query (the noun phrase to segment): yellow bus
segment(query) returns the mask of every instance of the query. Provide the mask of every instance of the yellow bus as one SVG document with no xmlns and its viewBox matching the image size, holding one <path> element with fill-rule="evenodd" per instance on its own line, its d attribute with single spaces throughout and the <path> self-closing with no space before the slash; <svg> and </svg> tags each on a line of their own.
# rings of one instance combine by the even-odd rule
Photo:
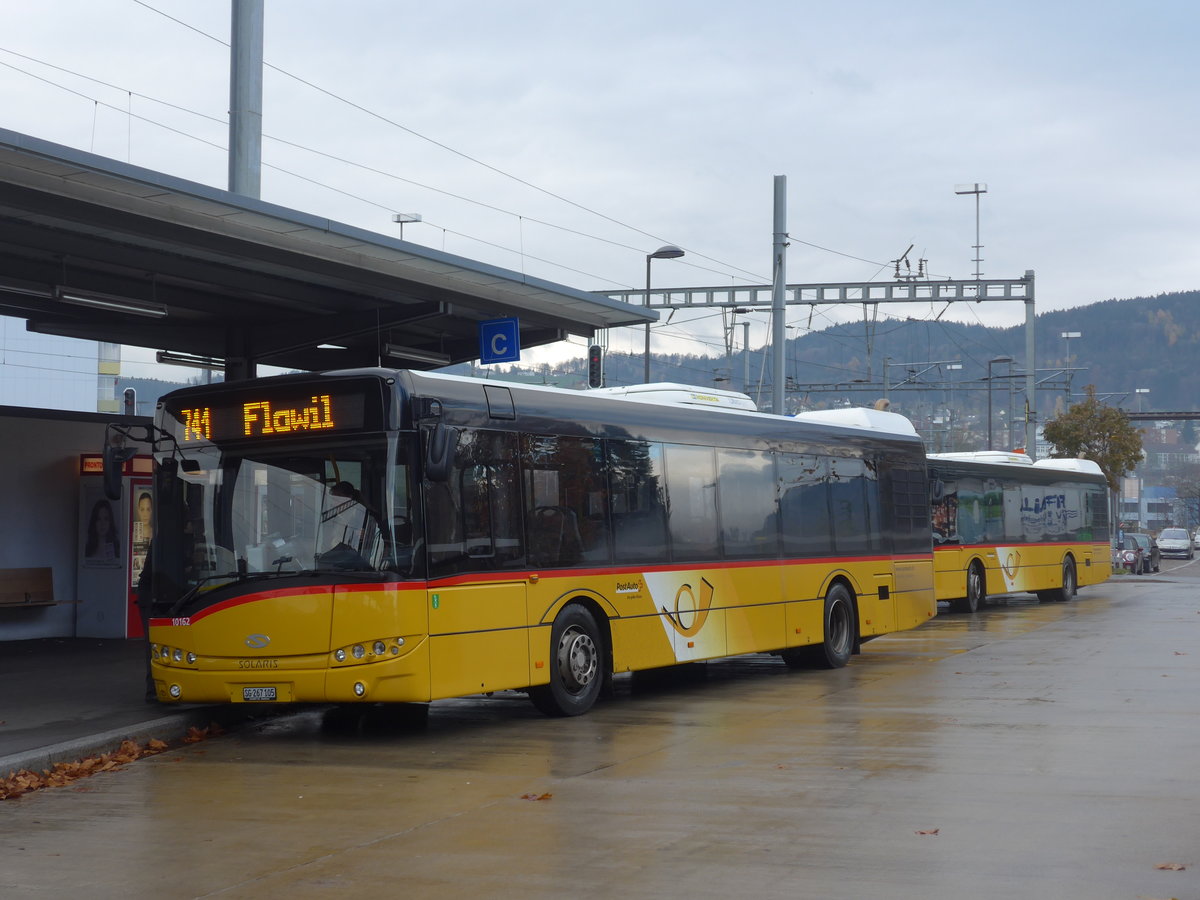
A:
<svg viewBox="0 0 1200 900">
<path fill-rule="evenodd" d="M 931 516 L 934 545 L 936 597 L 958 611 L 975 612 L 989 595 L 1031 592 L 1044 602 L 1072 600 L 1079 587 L 1101 583 L 1111 574 L 1108 486 L 1097 463 L 1081 459 L 1045 459 L 1034 462 L 1022 453 L 988 452 L 935 454 L 928 456 Z"/>
<path fill-rule="evenodd" d="M 776 653 L 788 665 L 842 666 L 869 638 L 921 624 L 935 614 L 925 456 L 911 423 L 893 414 L 857 409 L 819 420 L 757 413 L 745 395 L 668 385 L 580 392 L 412 371 L 370 370 L 287 376 L 176 391 L 161 399 L 153 432 L 158 505 L 152 551 L 151 668 L 159 701 L 188 703 L 401 703 L 520 689 L 547 715 L 584 714 L 615 674 L 749 653 Z"/>
</svg>

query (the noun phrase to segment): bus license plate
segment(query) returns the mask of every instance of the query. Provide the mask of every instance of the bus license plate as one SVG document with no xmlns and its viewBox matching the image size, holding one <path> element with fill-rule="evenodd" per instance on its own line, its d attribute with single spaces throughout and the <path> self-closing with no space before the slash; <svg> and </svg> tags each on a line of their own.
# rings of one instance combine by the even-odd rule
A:
<svg viewBox="0 0 1200 900">
<path fill-rule="evenodd" d="M 243 701 L 273 701 L 277 699 L 277 691 L 275 686 L 268 687 L 243 687 Z"/>
</svg>

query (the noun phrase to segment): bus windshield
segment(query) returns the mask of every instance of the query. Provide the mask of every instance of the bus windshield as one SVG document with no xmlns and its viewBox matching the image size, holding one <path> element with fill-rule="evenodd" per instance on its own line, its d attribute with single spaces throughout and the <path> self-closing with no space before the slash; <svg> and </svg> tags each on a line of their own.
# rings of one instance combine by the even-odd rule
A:
<svg viewBox="0 0 1200 900">
<path fill-rule="evenodd" d="M 175 522 L 182 537 L 177 548 L 156 547 L 156 567 L 173 569 L 174 598 L 158 595 L 160 603 L 247 578 L 300 573 L 393 573 L 388 577 L 406 576 L 412 568 L 413 523 L 408 442 L 395 435 L 374 434 L 352 439 L 264 445 L 259 443 L 223 446 L 214 442 L 187 450 L 187 467 L 160 460 L 163 493 L 159 536 Z"/>
</svg>

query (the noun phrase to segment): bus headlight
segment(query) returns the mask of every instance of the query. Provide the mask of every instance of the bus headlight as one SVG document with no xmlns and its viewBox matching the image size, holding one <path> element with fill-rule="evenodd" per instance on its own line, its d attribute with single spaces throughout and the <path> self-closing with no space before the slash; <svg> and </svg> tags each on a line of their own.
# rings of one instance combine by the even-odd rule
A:
<svg viewBox="0 0 1200 900">
<path fill-rule="evenodd" d="M 345 650 L 340 648 L 335 651 L 334 656 L 335 660 L 339 662 L 344 662 L 346 658 L 346 654 Z"/>
<path fill-rule="evenodd" d="M 366 690 L 365 685 L 359 681 L 354 684 L 353 690 L 356 697 L 361 697 L 365 696 Z"/>
<path fill-rule="evenodd" d="M 179 699 L 181 696 L 181 687 L 177 684 L 173 684 L 169 686 L 168 692 L 172 699 Z"/>
<path fill-rule="evenodd" d="M 365 649 L 362 644 L 357 644 L 352 647 L 352 655 L 357 659 L 362 659 L 365 655 Z"/>
<path fill-rule="evenodd" d="M 385 654 L 387 648 L 385 643 L 380 639 L 373 644 L 373 651 L 376 655 L 381 656 Z"/>
</svg>

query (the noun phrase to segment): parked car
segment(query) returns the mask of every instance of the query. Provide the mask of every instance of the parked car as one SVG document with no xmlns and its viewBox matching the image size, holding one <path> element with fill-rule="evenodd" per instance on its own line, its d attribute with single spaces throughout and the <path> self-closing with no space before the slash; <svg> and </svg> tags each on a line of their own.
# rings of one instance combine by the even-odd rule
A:
<svg viewBox="0 0 1200 900">
<path fill-rule="evenodd" d="M 1194 549 L 1200 549 L 1200 529 L 1197 529 L 1193 537 Z"/>
<path fill-rule="evenodd" d="M 1125 538 L 1134 540 L 1140 547 L 1142 552 L 1141 567 L 1141 574 L 1160 571 L 1161 554 L 1160 549 L 1154 537 L 1144 533 L 1128 533 Z"/>
<path fill-rule="evenodd" d="M 1143 551 L 1140 544 L 1135 540 L 1131 534 L 1125 534 L 1122 545 L 1116 549 L 1116 566 L 1131 574 L 1142 574 Z"/>
<path fill-rule="evenodd" d="M 1169 527 L 1162 530 L 1159 534 L 1157 540 L 1158 546 L 1163 557 L 1178 557 L 1190 560 L 1194 558 L 1194 553 L 1192 537 L 1185 528 L 1177 527 Z"/>
</svg>

